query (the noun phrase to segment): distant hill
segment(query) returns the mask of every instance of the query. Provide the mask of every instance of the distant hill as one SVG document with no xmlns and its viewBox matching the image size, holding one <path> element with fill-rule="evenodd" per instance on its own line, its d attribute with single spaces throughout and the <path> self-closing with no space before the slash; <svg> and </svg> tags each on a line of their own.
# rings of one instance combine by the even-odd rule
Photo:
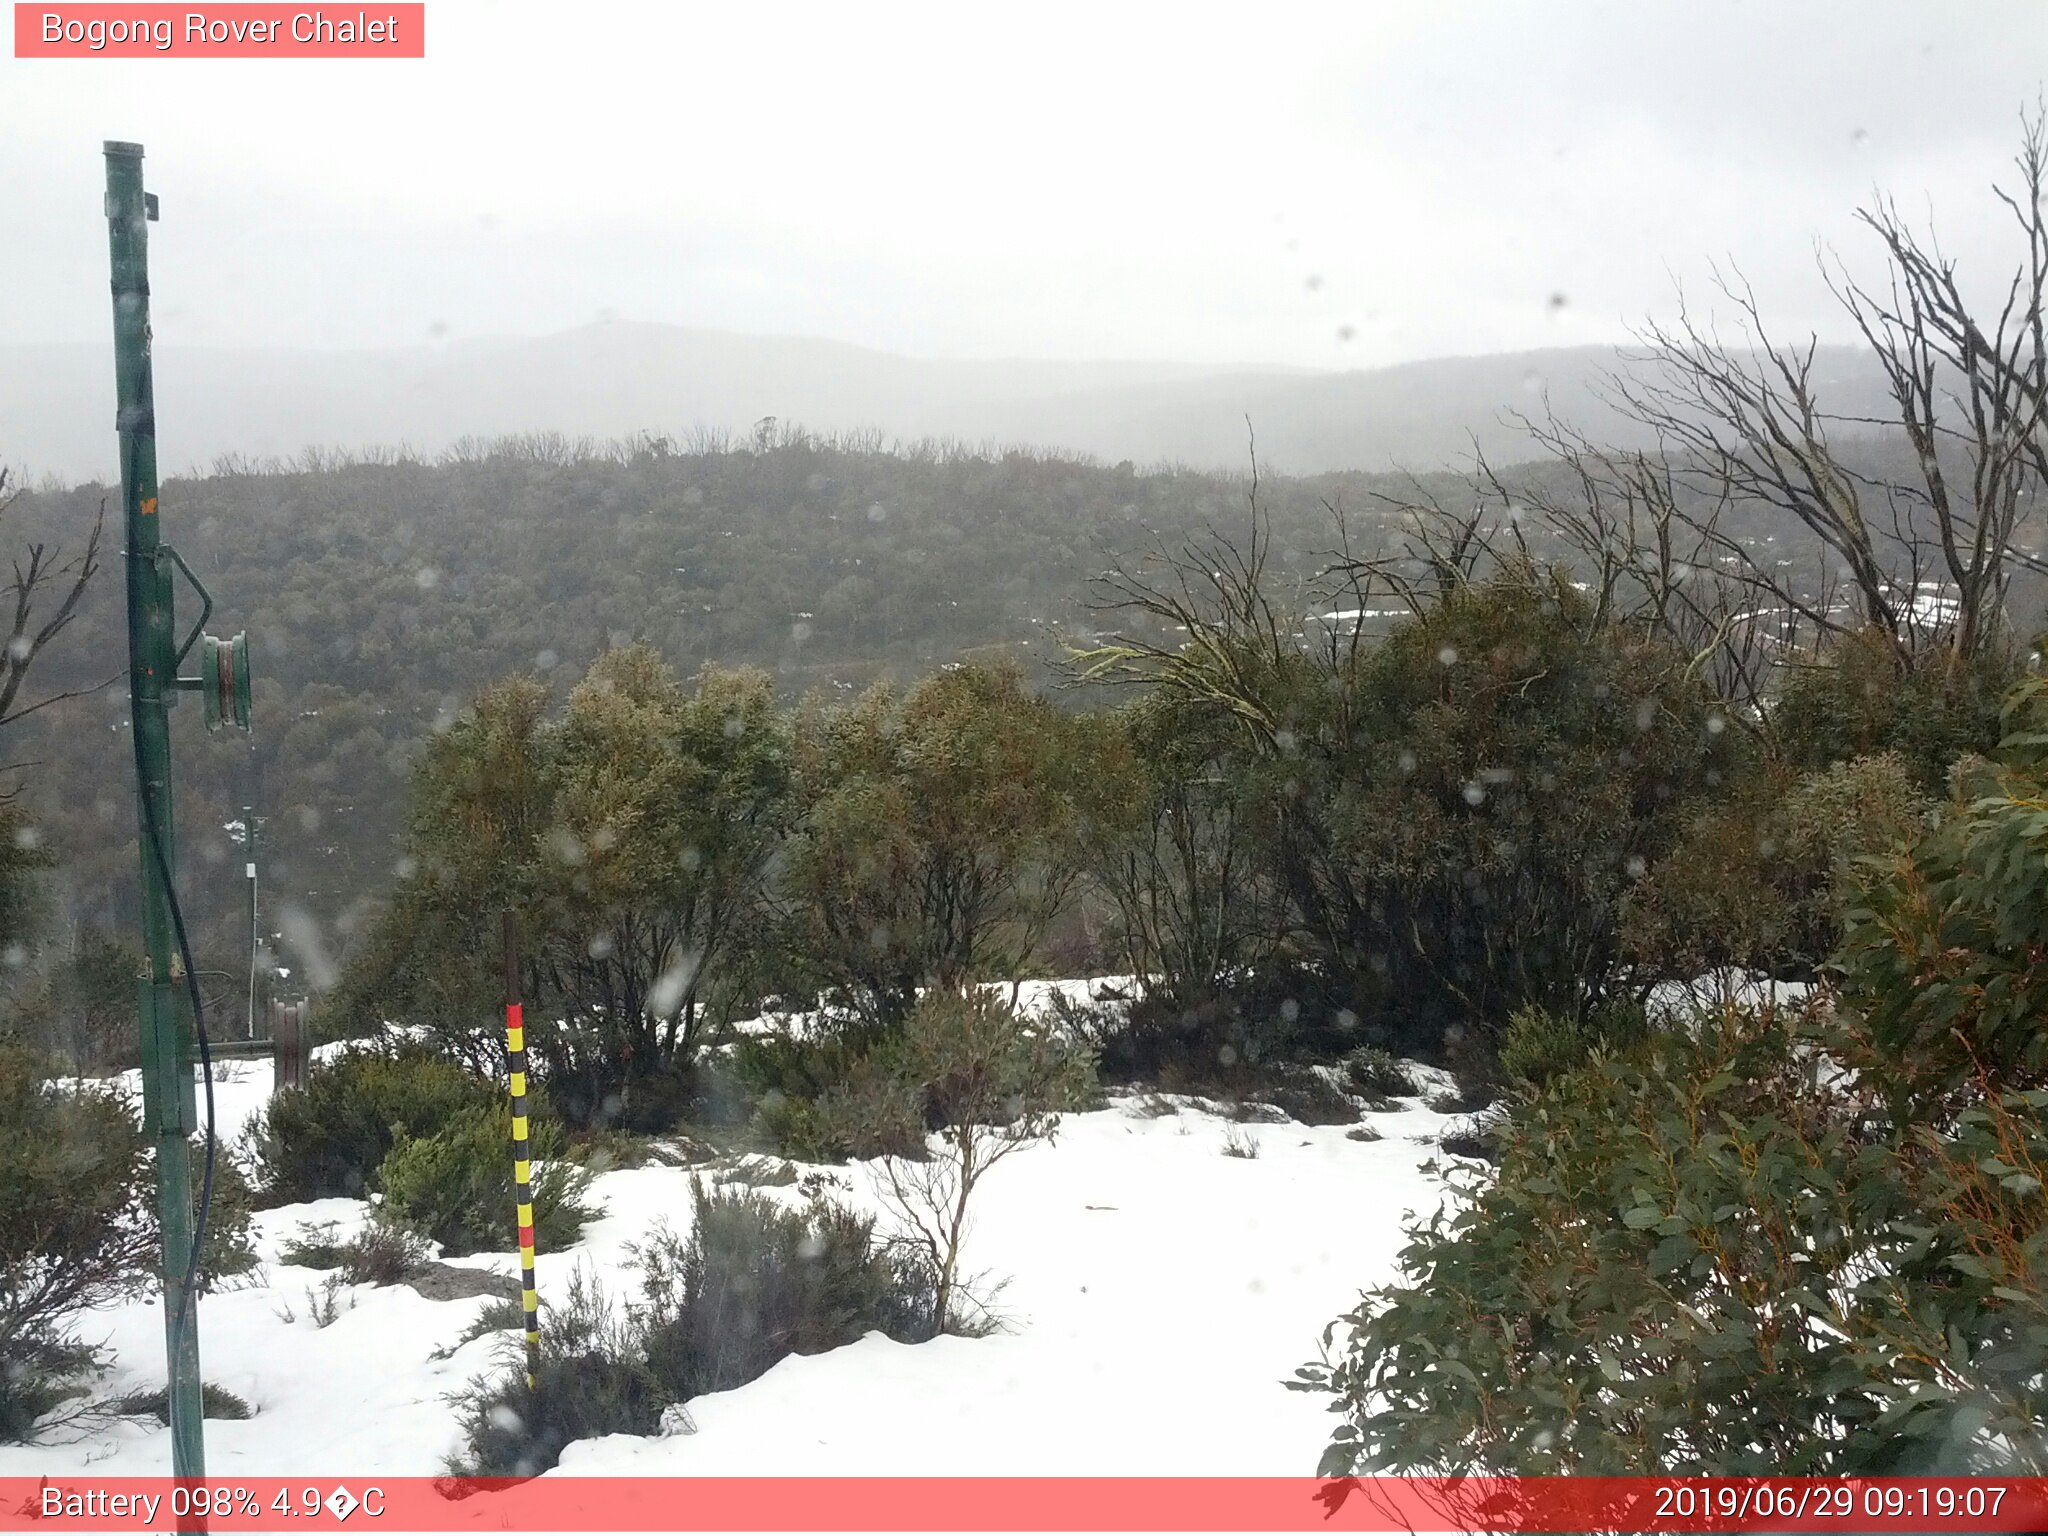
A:
<svg viewBox="0 0 2048 1536">
<path fill-rule="evenodd" d="M 539 430 L 602 437 L 708 428 L 743 432 L 768 415 L 818 431 L 873 429 L 893 439 L 936 437 L 1052 447 L 1118 461 L 1243 468 L 1250 420 L 1263 461 L 1289 473 L 1443 467 L 1466 460 L 1475 439 L 1494 458 L 1517 458 L 1520 434 L 1504 419 L 1511 410 L 1551 407 L 1601 437 L 1626 438 L 1593 389 L 1618 356 L 1602 347 L 1423 361 L 1364 371 L 1220 370 L 1168 363 L 927 360 L 812 339 L 758 336 L 610 321 L 544 337 L 352 352 L 182 348 L 167 339 L 157 353 L 159 440 L 166 470 L 206 466 L 221 455 L 288 456 L 309 445 L 405 444 L 432 453 L 459 438 Z M 110 347 L 0 345 L 0 461 L 67 479 L 112 478 L 113 402 Z M 1844 409 L 1868 408 L 1880 385 L 1866 355 L 1837 348 L 1822 355 L 1821 372 L 1841 383 Z"/>
</svg>

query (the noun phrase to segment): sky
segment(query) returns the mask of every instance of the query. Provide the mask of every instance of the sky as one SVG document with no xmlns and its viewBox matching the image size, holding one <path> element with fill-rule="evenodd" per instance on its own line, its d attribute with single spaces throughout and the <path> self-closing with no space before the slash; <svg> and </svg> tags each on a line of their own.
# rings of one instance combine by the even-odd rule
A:
<svg viewBox="0 0 2048 1536">
<path fill-rule="evenodd" d="M 372 348 L 553 332 L 607 318 L 826 338 L 927 357 L 1121 358 L 1342 370 L 1434 356 L 1618 341 L 1734 259 L 1783 328 L 1844 335 L 1814 269 L 1816 240 L 1867 257 L 1852 213 L 1880 187 L 1934 221 L 1966 272 L 1992 270 L 2009 245 L 1991 194 L 2048 68 L 2048 5 L 1982 0 L 1964 4 L 1367 0 L 1336 4 L 957 4 L 428 0 L 425 60 L 0 60 L 0 342 L 102 342 L 108 337 L 101 140 L 140 140 L 164 219 L 151 233 L 156 331 L 185 345 Z"/>
</svg>

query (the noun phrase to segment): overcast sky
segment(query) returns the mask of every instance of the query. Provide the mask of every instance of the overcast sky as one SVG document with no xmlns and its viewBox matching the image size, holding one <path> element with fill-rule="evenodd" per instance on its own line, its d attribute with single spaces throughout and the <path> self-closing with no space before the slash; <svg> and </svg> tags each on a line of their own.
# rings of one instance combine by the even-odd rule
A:
<svg viewBox="0 0 2048 1536">
<path fill-rule="evenodd" d="M 1849 214 L 1878 184 L 1936 216 L 1951 252 L 1981 266 L 1999 254 L 2002 234 L 1989 195 L 2048 64 L 2048 7 L 2037 3 L 1480 3 L 969 5 L 429 1 L 425 61 L 0 61 L 0 341 L 103 341 L 108 333 L 100 140 L 139 139 L 165 212 L 151 239 L 158 334 L 184 343 L 362 348 L 563 329 L 604 316 L 831 338 L 920 355 L 1154 358 L 1338 368 L 1438 355 L 1615 340 L 1718 256 L 1735 256 L 1785 325 L 1835 327 L 1812 269 L 1816 236 L 1861 253 Z"/>
</svg>

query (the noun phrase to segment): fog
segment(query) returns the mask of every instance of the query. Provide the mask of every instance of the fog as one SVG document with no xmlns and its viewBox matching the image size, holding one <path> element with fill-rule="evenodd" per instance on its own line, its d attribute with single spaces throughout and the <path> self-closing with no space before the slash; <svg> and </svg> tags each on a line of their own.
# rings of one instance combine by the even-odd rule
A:
<svg viewBox="0 0 2048 1536">
<path fill-rule="evenodd" d="M 2038 92 L 2048 13 L 2038 6 L 1539 4 L 985 7 L 552 4 L 431 0 L 424 61 L 7 60 L 0 64 L 0 338 L 16 343 L 104 343 L 107 324 L 99 144 L 110 136 L 142 141 L 165 214 L 153 247 L 157 331 L 169 346 L 369 349 L 548 334 L 607 318 L 830 340 L 928 358 L 1142 359 L 1223 367 L 1351 369 L 1447 355 L 1613 343 L 1718 257 L 1735 255 L 1780 324 L 1842 335 L 1812 268 L 1816 238 L 1857 250 L 1852 208 L 1879 184 L 1934 215 L 1965 266 L 1998 237 L 1983 190 L 2008 160 L 2020 108 Z"/>
</svg>

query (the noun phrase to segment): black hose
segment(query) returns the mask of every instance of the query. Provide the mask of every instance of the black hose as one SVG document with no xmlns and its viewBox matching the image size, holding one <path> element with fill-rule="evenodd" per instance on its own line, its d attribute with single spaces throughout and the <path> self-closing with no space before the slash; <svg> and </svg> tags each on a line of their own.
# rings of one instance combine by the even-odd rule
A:
<svg viewBox="0 0 2048 1536">
<path fill-rule="evenodd" d="M 209 1224 L 216 1169 L 216 1111 L 209 1038 L 206 1031 L 195 962 L 165 853 L 147 793 L 141 798 L 150 844 L 177 940 L 191 1007 L 205 1086 L 205 1145 L 202 1183 L 180 1299 L 176 1331 L 181 1337 L 189 1320 L 205 1238 Z"/>
<path fill-rule="evenodd" d="M 182 1338 L 189 1323 L 203 1245 L 210 1219 L 216 1167 L 216 1112 L 211 1056 L 195 962 L 148 787 L 139 729 L 131 708 L 131 735 L 144 833 L 163 891 L 178 946 L 189 998 L 205 1084 L 205 1146 L 201 1192 L 172 1337 Z M 133 486 L 135 438 L 129 438 L 128 485 Z M 126 551 L 131 568 L 138 554 L 132 549 Z M 189 1191 L 179 1191 L 180 1198 L 189 1198 Z"/>
</svg>

